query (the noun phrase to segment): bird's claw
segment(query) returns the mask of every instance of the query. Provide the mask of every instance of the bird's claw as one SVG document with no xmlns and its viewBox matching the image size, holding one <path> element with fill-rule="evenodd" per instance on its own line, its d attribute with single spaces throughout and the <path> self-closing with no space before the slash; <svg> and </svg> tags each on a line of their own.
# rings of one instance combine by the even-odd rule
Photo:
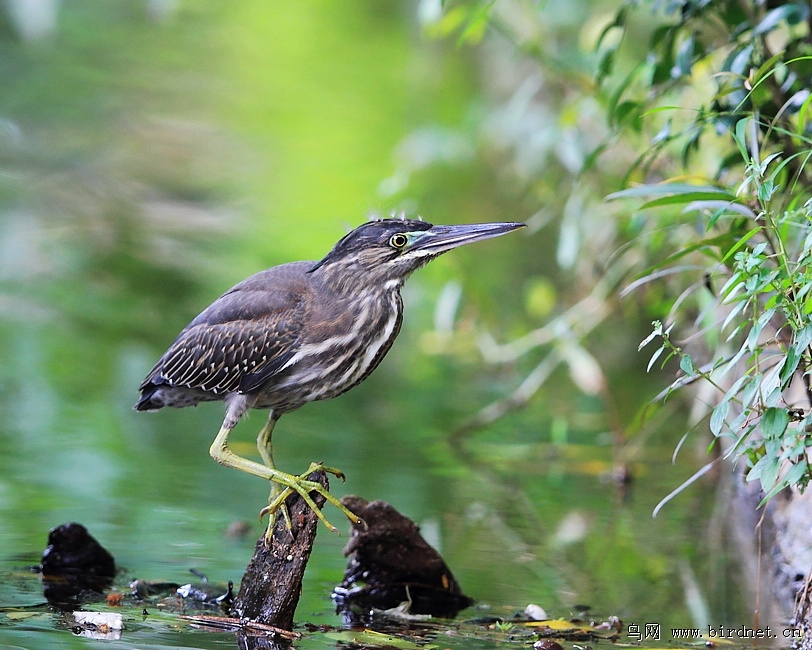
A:
<svg viewBox="0 0 812 650">
<path fill-rule="evenodd" d="M 364 523 L 362 519 L 353 513 L 324 487 L 320 483 L 307 479 L 314 471 L 324 471 L 344 480 L 346 475 L 336 468 L 326 467 L 322 463 L 312 462 L 307 471 L 299 475 L 292 475 L 280 473 L 270 480 L 274 483 L 268 505 L 262 508 L 259 513 L 260 521 L 268 514 L 270 519 L 266 533 L 266 543 L 270 543 L 277 512 L 281 511 L 288 531 L 292 531 L 292 522 L 285 502 L 289 496 L 295 492 L 299 494 L 305 502 L 314 512 L 320 521 L 332 532 L 340 534 L 339 530 L 329 522 L 310 496 L 310 492 L 316 492 L 346 515 L 349 520 L 355 524 Z"/>
<path fill-rule="evenodd" d="M 340 469 L 326 466 L 319 462 L 312 462 L 306 472 L 298 477 L 305 478 L 315 471 L 323 471 L 333 475 L 344 482 L 346 481 L 346 476 Z"/>
</svg>

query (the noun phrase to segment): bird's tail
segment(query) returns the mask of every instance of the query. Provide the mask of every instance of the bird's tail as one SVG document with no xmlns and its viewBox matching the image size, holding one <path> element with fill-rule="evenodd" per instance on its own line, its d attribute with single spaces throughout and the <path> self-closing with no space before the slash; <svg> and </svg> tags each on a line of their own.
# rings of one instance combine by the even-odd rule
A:
<svg viewBox="0 0 812 650">
<path fill-rule="evenodd" d="M 157 387 L 153 386 L 148 386 L 144 388 L 141 396 L 137 403 L 133 407 L 133 409 L 139 411 L 156 411 L 164 407 L 164 404 L 162 400 L 156 398 L 155 394 Z"/>
</svg>

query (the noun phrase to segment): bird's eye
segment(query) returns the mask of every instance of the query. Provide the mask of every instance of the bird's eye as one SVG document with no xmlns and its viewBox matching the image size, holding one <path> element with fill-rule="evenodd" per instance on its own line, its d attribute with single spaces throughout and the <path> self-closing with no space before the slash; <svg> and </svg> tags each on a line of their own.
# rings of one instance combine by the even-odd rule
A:
<svg viewBox="0 0 812 650">
<path fill-rule="evenodd" d="M 408 242 L 408 237 L 404 234 L 400 233 L 396 233 L 390 238 L 389 243 L 391 246 L 397 249 L 400 249 L 406 246 Z"/>
</svg>

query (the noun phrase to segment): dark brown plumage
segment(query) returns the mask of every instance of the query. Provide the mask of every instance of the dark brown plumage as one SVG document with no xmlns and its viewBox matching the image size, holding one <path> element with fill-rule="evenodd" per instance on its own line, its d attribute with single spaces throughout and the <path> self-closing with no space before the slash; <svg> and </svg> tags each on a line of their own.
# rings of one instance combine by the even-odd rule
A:
<svg viewBox="0 0 812 650">
<path fill-rule="evenodd" d="M 292 490 L 309 500 L 308 492 L 324 490 L 301 478 L 275 470 L 271 440 L 273 427 L 280 416 L 309 402 L 336 397 L 364 380 L 377 366 L 388 351 L 401 327 L 403 306 L 399 291 L 409 274 L 432 259 L 460 245 L 503 234 L 523 225 L 512 223 L 436 226 L 416 220 L 386 219 L 365 223 L 341 239 L 321 262 L 291 262 L 256 273 L 222 295 L 185 328 L 140 385 L 141 397 L 133 408 L 146 411 L 195 405 L 204 401 L 224 401 L 228 407 L 224 421 L 210 452 L 218 462 L 255 474 L 282 486 L 273 490 L 266 513 L 276 513 Z M 257 445 L 265 465 L 236 456 L 227 446 L 228 434 L 250 408 L 270 409 L 269 420 L 259 435 Z M 328 493 L 326 497 L 354 521 L 358 519 Z M 325 469 L 343 477 L 338 470 Z"/>
</svg>

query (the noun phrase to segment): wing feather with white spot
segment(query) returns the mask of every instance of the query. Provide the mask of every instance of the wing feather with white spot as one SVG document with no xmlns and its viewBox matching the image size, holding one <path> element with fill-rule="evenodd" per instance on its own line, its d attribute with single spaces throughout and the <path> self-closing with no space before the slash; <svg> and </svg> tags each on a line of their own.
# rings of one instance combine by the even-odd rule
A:
<svg viewBox="0 0 812 650">
<path fill-rule="evenodd" d="M 202 390 L 216 394 L 235 392 L 249 392 L 258 388 L 286 365 L 300 348 L 305 308 L 304 296 L 308 289 L 306 282 L 296 281 L 311 263 L 294 263 L 264 271 L 244 281 L 219 298 L 188 325 L 156 364 L 139 387 L 143 391 L 163 385 Z M 278 276 L 285 282 L 274 282 Z M 284 291 L 275 288 L 284 285 Z"/>
</svg>

